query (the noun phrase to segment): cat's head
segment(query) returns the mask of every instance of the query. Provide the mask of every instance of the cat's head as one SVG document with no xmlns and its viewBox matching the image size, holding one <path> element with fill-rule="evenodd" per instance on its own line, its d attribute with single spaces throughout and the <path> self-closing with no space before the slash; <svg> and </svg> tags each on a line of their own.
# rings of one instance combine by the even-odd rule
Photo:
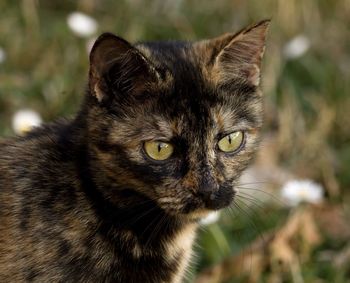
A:
<svg viewBox="0 0 350 283">
<path fill-rule="evenodd" d="M 89 145 L 94 162 L 94 168 L 97 180 L 106 179 L 111 185 L 102 193 L 111 201 L 120 201 L 120 191 L 127 189 L 129 193 L 134 191 L 145 196 L 170 214 L 194 217 L 198 217 L 212 210 L 216 210 L 230 205 L 234 197 L 237 178 L 250 162 L 257 148 L 262 120 L 262 95 L 259 90 L 260 70 L 262 56 L 264 52 L 266 32 L 269 22 L 264 21 L 234 34 L 226 34 L 218 38 L 196 42 L 162 42 L 142 43 L 134 46 L 123 39 L 111 34 L 102 34 L 95 43 L 90 54 L 90 70 L 88 100 L 88 123 Z"/>
</svg>

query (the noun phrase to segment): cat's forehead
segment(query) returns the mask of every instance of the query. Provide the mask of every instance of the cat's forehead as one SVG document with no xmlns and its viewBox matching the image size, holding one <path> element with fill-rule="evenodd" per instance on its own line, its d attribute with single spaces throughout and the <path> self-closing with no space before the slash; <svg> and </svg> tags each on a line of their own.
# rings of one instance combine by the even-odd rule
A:
<svg viewBox="0 0 350 283">
<path fill-rule="evenodd" d="M 210 89 L 195 90 L 185 95 L 180 95 L 175 91 L 172 93 L 162 96 L 155 100 L 154 105 L 151 109 L 147 109 L 145 113 L 140 116 L 144 126 L 144 132 L 148 135 L 153 133 L 153 138 L 164 135 L 164 139 L 169 139 L 174 136 L 179 136 L 191 138 L 201 136 L 215 136 L 219 134 L 242 130 L 251 130 L 260 129 L 262 122 L 262 111 L 261 96 L 253 93 L 251 98 L 247 99 L 238 95 L 234 95 L 224 100 L 221 95 L 209 88 Z"/>
<path fill-rule="evenodd" d="M 169 71 L 170 76 L 169 85 L 171 82 L 178 83 L 198 82 L 202 79 L 202 66 L 204 63 L 202 59 L 202 54 L 196 49 L 194 44 L 190 42 L 173 41 L 175 42 L 168 41 L 170 42 L 155 42 L 139 44 L 137 47 L 157 68 Z"/>
</svg>

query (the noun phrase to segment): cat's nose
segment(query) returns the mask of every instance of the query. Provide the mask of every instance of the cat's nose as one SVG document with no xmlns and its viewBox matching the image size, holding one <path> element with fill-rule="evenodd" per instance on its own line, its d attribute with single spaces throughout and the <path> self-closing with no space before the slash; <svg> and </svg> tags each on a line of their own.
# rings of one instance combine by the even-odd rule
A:
<svg viewBox="0 0 350 283">
<path fill-rule="evenodd" d="M 199 191 L 199 195 L 206 204 L 208 204 L 213 201 L 215 200 L 216 196 L 215 192 L 213 190 L 207 189 L 205 190 L 201 190 Z"/>
<path fill-rule="evenodd" d="M 199 196 L 202 198 L 205 203 L 209 203 L 215 200 L 217 192 L 219 188 L 219 185 L 212 175 L 209 173 L 204 173 L 201 180 L 199 184 L 198 191 Z"/>
</svg>

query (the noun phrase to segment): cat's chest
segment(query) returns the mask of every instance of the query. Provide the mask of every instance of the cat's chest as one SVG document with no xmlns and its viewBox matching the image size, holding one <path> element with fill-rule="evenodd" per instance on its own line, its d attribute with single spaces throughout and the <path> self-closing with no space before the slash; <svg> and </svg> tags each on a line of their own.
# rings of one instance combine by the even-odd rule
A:
<svg viewBox="0 0 350 283">
<path fill-rule="evenodd" d="M 115 270 L 120 270 L 120 274 L 118 276 L 124 277 L 125 276 L 129 278 L 130 282 L 140 282 L 145 280 L 146 277 L 151 282 L 181 283 L 192 254 L 192 246 L 195 236 L 196 228 L 196 224 L 190 224 L 175 232 L 171 237 L 161 238 L 157 240 L 157 243 L 151 243 L 143 244 L 139 242 L 135 236 L 130 233 L 126 233 L 123 235 L 124 251 L 118 259 L 117 262 L 118 268 Z"/>
<path fill-rule="evenodd" d="M 192 256 L 192 246 L 195 238 L 197 225 L 193 224 L 189 225 L 175 235 L 172 241 L 171 241 L 166 245 L 167 249 L 166 250 L 167 258 L 172 259 L 176 259 L 177 254 L 182 256 L 177 258 L 178 261 L 177 266 L 177 271 L 172 279 L 172 283 L 177 283 L 182 282 L 182 280 L 185 275 L 187 268 Z"/>
</svg>

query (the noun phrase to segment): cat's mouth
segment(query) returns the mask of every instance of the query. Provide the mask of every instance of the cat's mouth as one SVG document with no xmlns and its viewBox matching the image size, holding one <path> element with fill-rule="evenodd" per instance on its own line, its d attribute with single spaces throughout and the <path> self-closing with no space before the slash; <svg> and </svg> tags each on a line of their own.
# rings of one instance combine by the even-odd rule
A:
<svg viewBox="0 0 350 283">
<path fill-rule="evenodd" d="M 234 198 L 236 191 L 231 187 L 223 187 L 218 191 L 212 194 L 208 198 L 207 196 L 199 195 L 188 200 L 183 207 L 181 214 L 189 215 L 191 217 L 196 216 L 194 217 L 201 216 L 200 217 L 204 216 L 210 212 L 222 209 L 229 206 L 232 202 Z"/>
<path fill-rule="evenodd" d="M 198 219 L 207 216 L 208 213 L 222 209 L 231 205 L 235 196 L 236 192 L 233 186 L 232 182 L 225 182 L 224 184 L 220 185 L 218 189 L 211 192 L 208 189 L 206 194 L 193 190 L 192 192 L 187 188 L 177 188 L 178 190 L 183 192 L 187 190 L 187 194 L 179 197 L 171 196 L 163 196 L 158 199 L 158 205 L 170 215 L 184 217 L 192 219 Z"/>
</svg>

